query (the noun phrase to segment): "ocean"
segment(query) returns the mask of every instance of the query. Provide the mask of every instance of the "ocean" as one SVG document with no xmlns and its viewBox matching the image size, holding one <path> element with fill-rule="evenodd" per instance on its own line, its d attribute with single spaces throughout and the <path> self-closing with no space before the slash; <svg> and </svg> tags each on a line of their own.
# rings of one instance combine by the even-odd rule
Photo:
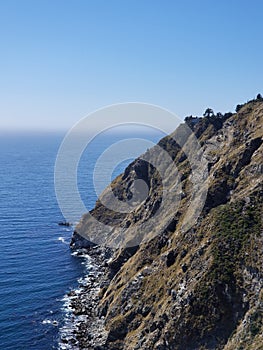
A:
<svg viewBox="0 0 263 350">
<path fill-rule="evenodd" d="M 54 184 L 54 167 L 57 153 L 64 135 L 53 133 L 0 133 L 0 234 L 1 249 L 0 264 L 0 349 L 7 350 L 43 350 L 58 349 L 59 331 L 65 321 L 65 295 L 72 289 L 76 288 L 79 280 L 87 271 L 87 266 L 85 260 L 72 254 L 69 245 L 74 227 L 59 226 L 58 223 L 64 220 L 56 199 Z M 122 135 L 117 134 L 105 135 L 101 134 L 90 146 L 88 152 L 83 154 L 78 171 L 78 179 L 79 191 L 87 209 L 92 209 L 97 198 L 94 190 L 92 172 L 97 159 L 111 144 L 123 139 Z M 111 176 L 111 179 L 123 171 L 131 159 L 126 159 L 115 168 Z M 146 134 L 145 138 L 155 143 L 163 135 L 159 132 Z M 130 134 L 124 138 L 145 136 L 141 131 L 135 130 Z M 79 219 L 83 213 L 77 213 Z"/>
</svg>

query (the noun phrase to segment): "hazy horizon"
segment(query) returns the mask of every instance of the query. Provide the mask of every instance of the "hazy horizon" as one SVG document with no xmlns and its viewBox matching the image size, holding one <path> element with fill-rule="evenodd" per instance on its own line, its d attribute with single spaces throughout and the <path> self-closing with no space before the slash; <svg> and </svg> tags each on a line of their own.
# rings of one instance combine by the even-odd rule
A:
<svg viewBox="0 0 263 350">
<path fill-rule="evenodd" d="M 263 90 L 263 72 L 262 68 L 263 50 L 260 44 L 263 32 L 261 17 L 263 3 L 258 0 L 252 2 L 242 1 L 223 1 L 215 3 L 205 0 L 198 2 L 191 0 L 186 2 L 170 1 L 140 1 L 124 2 L 117 0 L 107 2 L 103 0 L 67 2 L 60 0 L 40 0 L 36 3 L 32 0 L 12 0 L 0 2 L 1 57 L 0 106 L 0 130 L 37 131 L 57 131 L 66 132 L 78 121 L 96 110 L 109 105 L 131 101 L 155 104 L 169 110 L 182 119 L 188 115 L 202 115 L 207 106 L 221 112 L 234 111 L 236 105 L 253 98 Z"/>
</svg>

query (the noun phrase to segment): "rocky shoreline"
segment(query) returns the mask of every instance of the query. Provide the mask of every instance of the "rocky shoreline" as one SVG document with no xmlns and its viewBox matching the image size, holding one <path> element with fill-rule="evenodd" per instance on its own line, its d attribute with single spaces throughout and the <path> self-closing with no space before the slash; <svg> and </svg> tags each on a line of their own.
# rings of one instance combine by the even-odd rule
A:
<svg viewBox="0 0 263 350">
<path fill-rule="evenodd" d="M 111 258 L 112 253 L 110 249 L 95 246 L 95 247 L 73 249 L 73 254 L 86 259 L 87 268 L 87 272 L 86 276 L 80 279 L 78 288 L 69 292 L 64 299 L 65 302 L 66 318 L 64 326 L 60 330 L 60 335 L 59 350 L 74 350 L 85 349 L 102 350 L 107 339 L 108 333 L 105 328 L 104 323 L 104 316 L 100 316 L 97 308 L 100 297 L 99 292 L 101 288 L 108 283 L 108 273 L 107 260 Z"/>
<path fill-rule="evenodd" d="M 258 99 L 244 104 L 236 114 L 219 114 L 202 118 L 196 124 L 192 117 L 186 120 L 199 140 L 208 169 L 208 177 L 204 182 L 205 193 L 202 210 L 199 216 L 200 201 L 192 200 L 197 191 L 192 180 L 202 183 L 200 177 L 193 177 L 191 166 L 184 151 L 168 135 L 157 144 L 166 151 L 177 166 L 164 169 L 169 180 L 169 193 L 165 210 L 159 210 L 163 196 L 163 187 L 159 172 L 145 161 L 146 157 L 136 159 L 129 167 L 107 187 L 91 212 L 94 221 L 85 213 L 75 228 L 70 247 L 79 255 L 86 256 L 89 267 L 87 276 L 80 282 L 80 287 L 68 296 L 69 321 L 61 332 L 61 349 L 130 350 L 194 350 L 198 349 L 209 350 L 262 350 L 263 328 L 263 262 L 262 257 L 263 245 L 262 206 L 263 190 L 262 186 L 263 122 L 263 101 Z M 130 200 L 134 182 L 140 178 L 149 186 L 148 195 L 131 214 L 110 210 L 111 191 L 121 201 Z M 178 171 L 180 171 L 182 194 L 178 200 L 176 191 Z M 167 167 L 162 157 L 156 152 L 157 165 Z M 184 225 L 198 213 L 199 217 L 190 228 Z M 102 247 L 104 245 L 118 247 L 114 252 Z M 98 228 L 98 221 L 111 230 Z M 145 227 L 150 235 L 142 240 Z M 91 241 L 98 242 L 98 236 L 102 246 L 98 247 Z M 181 131 L 177 129 L 172 135 L 180 135 Z M 199 163 L 203 164 L 198 154 Z"/>
</svg>

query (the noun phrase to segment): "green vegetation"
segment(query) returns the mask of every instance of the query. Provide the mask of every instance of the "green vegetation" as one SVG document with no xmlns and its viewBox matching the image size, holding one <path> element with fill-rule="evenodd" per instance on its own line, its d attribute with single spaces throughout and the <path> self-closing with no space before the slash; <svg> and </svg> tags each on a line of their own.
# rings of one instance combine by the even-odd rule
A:
<svg viewBox="0 0 263 350">
<path fill-rule="evenodd" d="M 256 99 L 262 101 L 263 101 L 263 98 L 261 94 L 258 94 Z"/>
<path fill-rule="evenodd" d="M 234 283 L 235 279 L 235 272 L 238 267 L 236 264 L 243 260 L 241 258 L 246 257 L 246 263 L 249 263 L 249 258 L 251 253 L 251 247 L 254 235 L 258 235 L 261 231 L 261 223 L 260 208 L 258 204 L 246 206 L 244 202 L 238 202 L 234 204 L 228 204 L 220 207 L 216 210 L 217 212 L 215 239 L 213 251 L 213 265 L 211 270 L 212 278 L 219 283 Z"/>
<path fill-rule="evenodd" d="M 256 98 L 256 99 L 249 100 L 247 103 L 240 104 L 239 103 L 236 107 L 235 111 L 238 113 L 241 109 L 241 108 L 247 104 L 252 103 L 256 101 L 258 101 L 262 102 L 263 100 L 263 98 L 261 94 L 259 93 Z"/>
<path fill-rule="evenodd" d="M 208 118 L 211 117 L 215 116 L 214 112 L 211 108 L 207 108 L 204 113 L 203 116 Z"/>
<path fill-rule="evenodd" d="M 258 310 L 251 316 L 250 325 L 250 331 L 252 335 L 252 336 L 256 336 L 259 332 L 262 326 L 263 319 L 262 314 L 263 313 Z"/>
</svg>

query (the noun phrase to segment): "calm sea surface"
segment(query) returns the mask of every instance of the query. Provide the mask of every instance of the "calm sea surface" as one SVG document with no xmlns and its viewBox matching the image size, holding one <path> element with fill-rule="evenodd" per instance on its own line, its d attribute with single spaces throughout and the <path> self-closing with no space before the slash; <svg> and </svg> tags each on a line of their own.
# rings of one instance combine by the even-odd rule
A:
<svg viewBox="0 0 263 350">
<path fill-rule="evenodd" d="M 57 203 L 54 188 L 54 166 L 57 152 L 64 135 L 57 134 L 0 134 L 0 249 L 0 349 L 7 350 L 43 350 L 58 349 L 58 330 L 63 324 L 64 315 L 63 306 L 63 296 L 71 289 L 77 286 L 77 279 L 83 275 L 85 267 L 82 259 L 71 255 L 69 244 L 72 233 L 72 228 L 58 226 L 58 222 L 64 220 Z M 117 141 L 124 139 L 119 135 L 101 135 L 89 146 L 89 153 L 83 155 L 79 168 L 78 177 L 80 193 L 88 209 L 92 208 L 96 199 L 92 183 L 92 170 L 97 159 L 106 148 Z M 125 160 L 115 169 L 112 177 L 122 172 L 129 161 Z M 155 142 L 162 136 L 159 132 L 146 137 Z M 135 132 L 129 136 L 137 137 L 143 137 Z"/>
</svg>

